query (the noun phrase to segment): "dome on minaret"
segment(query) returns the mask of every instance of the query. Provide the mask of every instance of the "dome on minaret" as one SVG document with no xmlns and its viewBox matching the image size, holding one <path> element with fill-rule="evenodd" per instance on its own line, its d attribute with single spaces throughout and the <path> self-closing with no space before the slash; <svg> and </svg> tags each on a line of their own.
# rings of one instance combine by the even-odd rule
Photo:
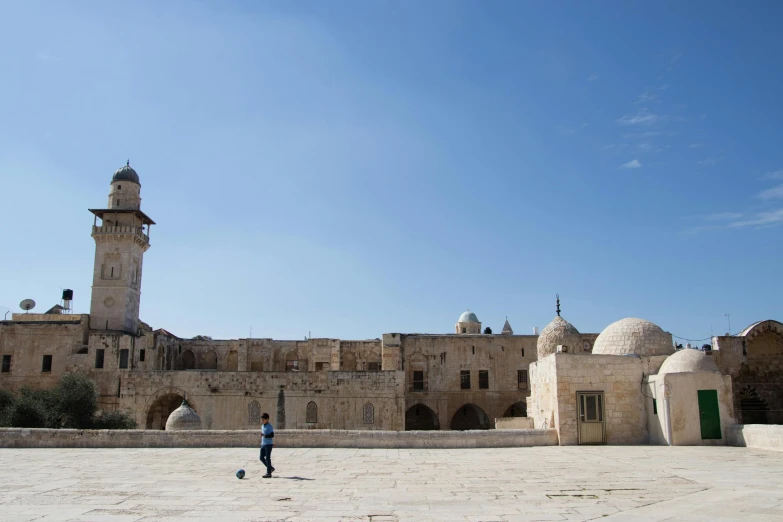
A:
<svg viewBox="0 0 783 522">
<path fill-rule="evenodd" d="M 134 169 L 129 166 L 129 159 L 126 163 L 126 165 L 115 171 L 112 182 L 121 181 L 125 181 L 140 184 L 140 180 L 138 174 Z"/>
<path fill-rule="evenodd" d="M 481 334 L 481 323 L 478 318 L 477 315 L 469 310 L 467 310 L 461 314 L 455 326 L 455 330 L 457 334 Z"/>
</svg>

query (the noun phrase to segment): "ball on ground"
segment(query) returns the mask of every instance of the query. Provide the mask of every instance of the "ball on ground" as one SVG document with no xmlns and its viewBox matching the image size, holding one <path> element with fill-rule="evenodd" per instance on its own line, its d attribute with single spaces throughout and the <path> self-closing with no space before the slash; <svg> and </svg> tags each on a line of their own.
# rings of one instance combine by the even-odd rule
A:
<svg viewBox="0 0 783 522">
<path fill-rule="evenodd" d="M 236 476 L 239 480 L 240 479 L 244 478 L 245 474 L 245 471 L 242 469 L 240 469 L 236 471 Z"/>
</svg>

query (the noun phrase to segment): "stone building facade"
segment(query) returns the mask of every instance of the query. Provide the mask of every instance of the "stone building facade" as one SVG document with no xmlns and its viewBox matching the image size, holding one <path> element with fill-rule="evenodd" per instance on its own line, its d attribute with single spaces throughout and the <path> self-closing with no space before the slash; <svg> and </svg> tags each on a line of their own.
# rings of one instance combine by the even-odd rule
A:
<svg viewBox="0 0 783 522">
<path fill-rule="evenodd" d="M 132 410 L 140 428 L 163 429 L 170 414 L 186 400 L 207 429 L 248 429 L 260 427 L 260 413 L 268 412 L 277 428 L 376 430 L 444 430 L 487 429 L 495 427 L 496 419 L 520 418 L 520 425 L 557 429 L 562 445 L 581 442 L 579 408 L 601 407 L 603 443 L 639 443 L 654 439 L 648 396 L 658 389 L 652 377 L 674 349 L 670 336 L 653 324 L 638 320 L 621 320 L 599 334 L 583 334 L 561 317 L 558 297 L 556 318 L 538 335 L 515 335 L 507 319 L 500 334 L 482 333 L 482 324 L 475 313 L 467 311 L 456 320 L 454 334 L 414 334 L 388 333 L 371 340 L 309 339 L 305 340 L 181 338 L 164 329 L 153 329 L 139 319 L 143 258 L 150 245 L 150 228 L 156 223 L 141 210 L 140 176 L 128 164 L 113 174 L 107 208 L 93 210 L 92 236 L 96 243 L 90 314 L 48 313 L 13 314 L 11 321 L 0 321 L 0 388 L 52 387 L 64 372 L 83 372 L 98 383 L 100 408 Z M 783 324 L 771 321 L 755 324 L 740 335 L 716 338 L 709 354 L 734 387 L 728 398 L 735 416 L 780 423 Z"/>
</svg>

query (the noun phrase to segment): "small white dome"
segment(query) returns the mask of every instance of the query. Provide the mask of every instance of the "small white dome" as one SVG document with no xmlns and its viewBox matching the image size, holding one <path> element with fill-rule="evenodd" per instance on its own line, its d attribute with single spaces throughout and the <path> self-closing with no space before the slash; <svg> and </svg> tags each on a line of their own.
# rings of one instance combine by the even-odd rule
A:
<svg viewBox="0 0 783 522">
<path fill-rule="evenodd" d="M 468 311 L 465 312 L 460 315 L 458 322 L 459 323 L 478 323 L 480 322 L 477 317 L 475 313 Z"/>
<path fill-rule="evenodd" d="M 577 329 L 567 321 L 558 315 L 541 331 L 537 341 L 537 353 L 539 358 L 555 353 L 558 345 L 567 346 L 572 353 L 577 353 L 581 352 L 581 336 Z"/>
<path fill-rule="evenodd" d="M 718 367 L 710 356 L 699 350 L 693 349 L 682 349 L 671 355 L 664 361 L 659 370 L 658 374 L 677 373 L 706 372 L 719 373 Z"/>
<path fill-rule="evenodd" d="M 198 415 L 188 404 L 184 399 L 182 405 L 170 414 L 166 422 L 165 431 L 201 430 L 202 429 L 200 417 Z"/>
<path fill-rule="evenodd" d="M 651 322 L 636 318 L 626 318 L 615 322 L 606 327 L 596 339 L 592 353 L 598 355 L 637 355 L 641 357 L 668 355 L 674 353 L 671 334 L 666 333 L 658 326 Z"/>
</svg>

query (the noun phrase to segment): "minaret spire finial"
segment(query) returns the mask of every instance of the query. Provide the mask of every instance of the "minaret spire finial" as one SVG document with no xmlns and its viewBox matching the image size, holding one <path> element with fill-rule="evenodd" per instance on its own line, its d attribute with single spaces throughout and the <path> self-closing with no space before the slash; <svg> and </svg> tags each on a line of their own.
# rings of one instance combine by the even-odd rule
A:
<svg viewBox="0 0 783 522">
<path fill-rule="evenodd" d="M 126 166 L 129 166 L 129 159 L 127 159 L 126 164 Z"/>
<path fill-rule="evenodd" d="M 561 313 L 560 305 L 559 294 L 556 294 L 556 301 L 557 305 L 556 308 L 557 316 L 560 317 L 560 311 Z"/>
</svg>

